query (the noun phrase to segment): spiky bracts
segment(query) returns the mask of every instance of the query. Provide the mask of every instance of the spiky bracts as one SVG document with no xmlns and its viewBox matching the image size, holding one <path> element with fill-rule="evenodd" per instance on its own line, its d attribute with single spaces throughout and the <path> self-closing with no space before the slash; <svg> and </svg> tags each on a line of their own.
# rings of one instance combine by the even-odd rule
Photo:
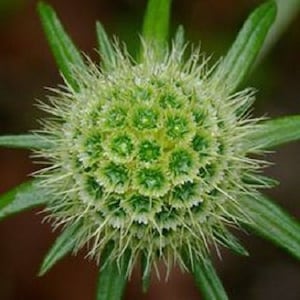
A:
<svg viewBox="0 0 300 300">
<path fill-rule="evenodd" d="M 53 146 L 51 150 L 38 153 L 50 161 L 51 166 L 39 173 L 40 183 L 48 189 L 51 199 L 47 209 L 55 224 L 68 226 L 79 221 L 81 226 L 75 237 L 78 249 L 88 243 L 90 255 L 99 258 L 106 245 L 113 245 L 108 258 L 119 260 L 125 252 L 130 253 L 128 268 L 129 273 L 137 258 L 141 256 L 146 258 L 148 268 L 160 259 L 164 260 L 169 268 L 175 262 L 185 266 L 184 256 L 188 253 L 189 263 L 195 258 L 205 256 L 211 244 L 223 243 L 230 238 L 225 225 L 235 225 L 247 219 L 247 213 L 239 203 L 240 196 L 255 193 L 259 180 L 252 180 L 261 167 L 260 162 L 247 156 L 256 149 L 247 149 L 247 138 L 256 128 L 256 120 L 248 118 L 248 109 L 254 99 L 251 89 L 229 96 L 221 89 L 217 79 L 211 80 L 212 69 L 208 69 L 205 58 L 195 51 L 186 63 L 183 58 L 184 50 L 176 45 L 160 60 L 147 45 L 142 63 L 133 63 L 127 54 L 116 48 L 116 67 L 109 73 L 101 71 L 95 64 L 88 63 L 86 68 L 75 69 L 79 88 L 77 92 L 68 86 L 58 91 L 50 98 L 51 105 L 41 105 L 54 117 L 45 123 L 45 130 Z"/>
</svg>

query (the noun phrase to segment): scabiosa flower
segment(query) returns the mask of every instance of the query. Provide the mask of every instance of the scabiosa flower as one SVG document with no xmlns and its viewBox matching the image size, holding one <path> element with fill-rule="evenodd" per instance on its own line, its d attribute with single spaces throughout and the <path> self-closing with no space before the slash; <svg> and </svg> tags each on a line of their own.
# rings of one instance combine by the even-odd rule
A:
<svg viewBox="0 0 300 300">
<path fill-rule="evenodd" d="M 207 65 L 207 58 L 197 50 L 193 50 L 186 62 L 184 56 L 186 46 L 176 38 L 169 50 L 166 45 L 162 54 L 158 55 L 153 44 L 143 41 L 143 56 L 139 63 L 133 60 L 126 51 L 115 44 L 113 52 L 114 66 L 108 71 L 102 70 L 92 62 L 79 66 L 73 66 L 76 90 L 69 84 L 55 91 L 55 95 L 49 97 L 50 103 L 40 105 L 54 117 L 44 123 L 44 132 L 52 145 L 50 149 L 39 151 L 40 155 L 48 159 L 52 166 L 39 172 L 39 184 L 48 189 L 50 200 L 46 209 L 55 225 L 69 226 L 80 221 L 80 228 L 73 237 L 77 248 L 89 244 L 89 254 L 98 258 L 106 247 L 112 244 L 109 259 L 119 261 L 125 252 L 130 253 L 128 268 L 129 273 L 137 258 L 142 256 L 147 258 L 147 267 L 151 266 L 161 258 L 170 269 L 174 261 L 185 267 L 184 255 L 188 253 L 188 260 L 199 259 L 206 255 L 210 244 L 230 243 L 226 225 L 232 226 L 248 221 L 247 213 L 240 203 L 240 197 L 255 195 L 258 186 L 251 181 L 260 170 L 262 162 L 248 155 L 258 151 L 249 145 L 248 139 L 257 129 L 256 120 L 249 117 L 249 107 L 254 100 L 253 91 L 249 89 L 230 95 L 225 88 L 220 87 L 219 79 Z"/>
<path fill-rule="evenodd" d="M 206 299 L 228 299 L 210 261 L 210 251 L 223 245 L 240 254 L 248 254 L 227 228 L 241 226 L 249 228 L 284 248 L 299 259 L 300 247 L 299 225 L 273 203 L 261 195 L 259 188 L 271 187 L 275 182 L 261 175 L 262 168 L 268 164 L 259 157 L 267 148 L 300 138 L 300 117 L 296 116 L 268 121 L 251 117 L 251 106 L 254 100 L 254 90 L 249 88 L 236 92 L 237 88 L 251 68 L 275 17 L 276 7 L 272 1 L 263 4 L 249 17 L 227 55 L 210 68 L 208 58 L 197 49 L 187 46 L 183 36 L 183 30 L 180 26 L 169 47 L 167 41 L 170 0 L 149 0 L 141 40 L 140 52 L 135 59 L 116 41 L 112 44 L 99 22 L 96 26 L 102 60 L 100 66 L 83 57 L 65 32 L 51 7 L 40 3 L 39 10 L 45 31 L 64 79 L 64 85 L 53 90 L 48 102 L 41 101 L 39 106 L 51 116 L 42 121 L 43 127 L 37 135 L 11 136 L 0 137 L 0 145 L 34 148 L 36 157 L 42 157 L 50 165 L 37 173 L 33 184 L 25 184 L 4 196 L 4 204 L 0 203 L 0 218 L 30 207 L 46 204 L 45 212 L 55 228 L 63 225 L 64 230 L 44 260 L 40 274 L 44 274 L 55 262 L 69 252 L 87 246 L 89 256 L 101 261 L 98 300 L 120 299 L 127 279 L 137 261 L 141 260 L 143 285 L 147 290 L 151 269 L 157 269 L 158 261 L 164 261 L 168 272 L 175 263 L 192 272 Z"/>
</svg>

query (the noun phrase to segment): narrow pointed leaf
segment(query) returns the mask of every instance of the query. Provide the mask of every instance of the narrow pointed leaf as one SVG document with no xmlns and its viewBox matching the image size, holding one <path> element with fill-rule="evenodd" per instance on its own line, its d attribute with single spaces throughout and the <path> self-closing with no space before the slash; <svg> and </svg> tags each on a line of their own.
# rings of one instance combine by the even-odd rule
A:
<svg viewBox="0 0 300 300">
<path fill-rule="evenodd" d="M 68 254 L 74 249 L 75 245 L 75 240 L 73 237 L 80 228 L 81 226 L 80 222 L 77 222 L 72 225 L 66 228 L 63 232 L 56 240 L 54 244 L 50 250 L 47 254 L 43 262 L 39 272 L 39 276 L 42 276 L 47 272 L 60 260 Z"/>
<path fill-rule="evenodd" d="M 119 264 L 116 262 L 106 261 L 108 254 L 102 256 L 101 263 L 104 263 L 99 273 L 99 277 L 97 289 L 97 295 L 96 300 L 118 300 L 122 299 L 125 288 L 127 282 L 127 278 L 128 256 L 126 252 Z"/>
<path fill-rule="evenodd" d="M 248 213 L 250 218 L 254 221 L 245 224 L 245 226 L 260 236 L 270 241 L 284 249 L 295 257 L 300 259 L 300 223 L 295 220 L 282 209 L 264 196 L 259 196 L 255 198 L 246 197 L 241 199 L 241 204 Z"/>
<path fill-rule="evenodd" d="M 45 33 L 55 58 L 58 66 L 61 72 L 67 81 L 74 89 L 78 89 L 76 81 L 73 77 L 73 65 L 84 65 L 83 59 L 80 53 L 70 38 L 65 31 L 56 14 L 52 7 L 42 2 L 38 3 L 38 10 Z"/>
<path fill-rule="evenodd" d="M 211 261 L 207 257 L 205 260 L 196 262 L 194 265 L 192 272 L 197 286 L 200 290 L 205 300 L 228 300 L 228 297 L 223 286 L 221 281 L 218 276 L 214 267 L 213 266 Z"/>
<path fill-rule="evenodd" d="M 13 148 L 38 149 L 43 149 L 51 147 L 50 143 L 42 136 L 40 135 L 28 134 L 24 134 L 22 135 L 12 135 L 0 136 L 0 147 Z"/>
<path fill-rule="evenodd" d="M 114 69 L 116 66 L 116 57 L 114 49 L 112 44 L 104 28 L 100 22 L 97 22 L 96 25 L 97 38 L 98 42 L 98 46 L 103 63 L 102 63 L 104 67 L 107 71 Z"/>
<path fill-rule="evenodd" d="M 293 141 L 300 140 L 300 115 L 293 116 L 288 116 L 266 121 L 262 124 L 261 128 L 249 138 L 249 144 L 245 145 L 248 147 L 267 149 L 287 143 Z"/>
<path fill-rule="evenodd" d="M 47 203 L 48 198 L 44 191 L 42 191 L 40 187 L 39 188 L 33 180 L 28 182 L 24 183 L 4 194 L 0 196 L 0 220 L 20 212 L 40 206 Z"/>
<path fill-rule="evenodd" d="M 144 19 L 142 36 L 146 42 L 149 42 L 157 46 L 158 54 L 167 42 L 169 34 L 169 26 L 170 16 L 171 0 L 149 0 L 148 3 Z"/>
<path fill-rule="evenodd" d="M 249 73 L 262 47 L 268 32 L 276 17 L 276 3 L 273 1 L 268 1 L 260 6 L 249 16 L 239 33 L 236 39 L 224 59 L 219 66 L 214 75 L 214 78 L 219 84 L 224 86 L 228 93 L 233 92 Z"/>
</svg>

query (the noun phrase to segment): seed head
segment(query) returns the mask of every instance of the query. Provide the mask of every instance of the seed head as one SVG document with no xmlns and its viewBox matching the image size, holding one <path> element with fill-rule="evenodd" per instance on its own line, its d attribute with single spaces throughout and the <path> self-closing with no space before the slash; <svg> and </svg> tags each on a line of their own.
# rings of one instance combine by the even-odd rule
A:
<svg viewBox="0 0 300 300">
<path fill-rule="evenodd" d="M 256 193 L 257 184 L 253 184 L 254 175 L 261 169 L 261 162 L 247 156 L 256 150 L 247 148 L 247 138 L 257 127 L 255 119 L 248 118 L 248 108 L 253 100 L 253 91 L 249 89 L 230 96 L 211 75 L 214 70 L 207 67 L 207 59 L 197 51 L 193 51 L 189 59 L 184 61 L 184 48 L 174 43 L 162 58 L 158 58 L 150 45 L 144 45 L 145 54 L 140 64 L 135 63 L 125 51 L 116 46 L 116 68 L 109 72 L 102 71 L 94 63 L 87 62 L 86 67 L 74 68 L 79 88 L 75 90 L 67 84 L 50 97 L 50 104 L 42 104 L 42 108 L 54 116 L 45 122 L 44 130 L 53 146 L 49 151 L 44 150 L 39 154 L 48 159 L 51 165 L 39 173 L 40 184 L 46 187 L 52 197 L 47 210 L 56 226 L 63 224 L 67 226 L 79 221 L 81 226 L 75 237 L 78 248 L 88 244 L 90 255 L 99 258 L 106 246 L 113 244 L 109 259 L 120 259 L 126 251 L 130 254 L 128 269 L 129 273 L 138 256 L 146 256 L 149 267 L 162 258 L 170 268 L 175 261 L 184 267 L 184 253 L 188 253 L 190 263 L 195 258 L 204 257 L 211 245 L 226 240 L 226 225 L 234 225 L 248 216 L 239 203 L 240 196 Z"/>
</svg>

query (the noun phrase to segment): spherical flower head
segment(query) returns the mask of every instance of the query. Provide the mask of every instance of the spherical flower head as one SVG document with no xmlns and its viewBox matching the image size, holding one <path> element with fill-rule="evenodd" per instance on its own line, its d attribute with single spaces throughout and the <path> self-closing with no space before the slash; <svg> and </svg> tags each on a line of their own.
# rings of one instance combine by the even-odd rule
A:
<svg viewBox="0 0 300 300">
<path fill-rule="evenodd" d="M 248 118 L 248 108 L 253 100 L 253 93 L 250 89 L 230 96 L 210 75 L 212 70 L 207 67 L 207 59 L 197 51 L 193 51 L 189 59 L 184 62 L 184 48 L 174 43 L 171 49 L 162 56 L 158 56 L 150 45 L 144 44 L 144 55 L 141 63 L 135 63 L 125 51 L 116 46 L 116 67 L 108 73 L 89 61 L 85 67 L 74 68 L 78 86 L 76 90 L 67 85 L 50 97 L 50 103 L 42 107 L 55 117 L 45 122 L 44 128 L 52 145 L 51 150 L 44 150 L 39 154 L 51 161 L 51 166 L 41 171 L 39 183 L 46 187 L 52 197 L 47 210 L 56 226 L 63 224 L 67 227 L 79 221 L 80 227 L 75 236 L 78 249 L 87 243 L 90 255 L 98 258 L 108 245 L 112 245 L 109 256 L 110 260 L 119 260 L 125 252 L 129 253 L 128 272 L 140 256 L 146 257 L 148 268 L 162 258 L 170 268 L 175 261 L 184 267 L 186 253 L 191 263 L 196 258 L 205 256 L 211 244 L 224 243 L 227 234 L 226 225 L 234 225 L 247 219 L 247 215 L 239 203 L 240 196 L 256 193 L 257 183 L 253 184 L 254 176 L 261 166 L 260 162 L 247 156 L 256 149 L 247 148 L 249 135 L 257 129 L 256 120 Z"/>
</svg>

